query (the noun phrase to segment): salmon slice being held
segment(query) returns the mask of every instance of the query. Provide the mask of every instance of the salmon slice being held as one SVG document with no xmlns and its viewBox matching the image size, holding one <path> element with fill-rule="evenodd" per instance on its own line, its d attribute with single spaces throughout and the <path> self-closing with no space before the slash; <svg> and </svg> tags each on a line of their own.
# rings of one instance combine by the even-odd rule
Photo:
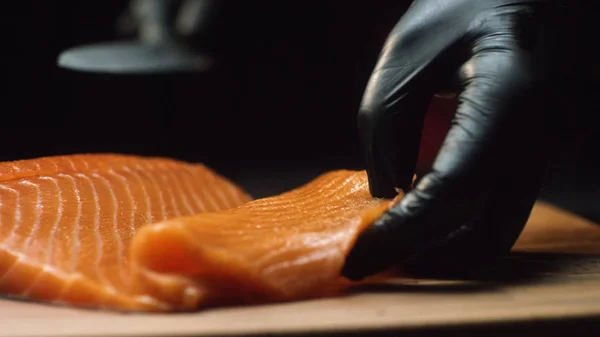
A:
<svg viewBox="0 0 600 337">
<path fill-rule="evenodd" d="M 185 311 L 214 305 L 260 303 L 295 300 L 331 295 L 351 283 L 341 278 L 340 274 L 345 258 L 358 234 L 402 197 L 401 192 L 395 200 L 375 199 L 369 192 L 366 172 L 341 170 L 326 173 L 302 187 L 278 196 L 252 201 L 233 209 L 168 220 L 140 229 L 131 243 L 130 258 L 138 293 L 157 299 L 162 310 Z"/>
<path fill-rule="evenodd" d="M 250 197 L 240 188 L 203 165 L 193 164 L 167 159 L 108 154 L 60 156 L 0 163 L 0 293 L 41 301 L 93 307 L 133 310 L 157 310 L 157 300 L 135 291 L 138 287 L 130 272 L 132 264 L 129 258 L 130 242 L 140 228 L 148 224 L 172 218 L 228 209 L 249 201 Z"/>
</svg>

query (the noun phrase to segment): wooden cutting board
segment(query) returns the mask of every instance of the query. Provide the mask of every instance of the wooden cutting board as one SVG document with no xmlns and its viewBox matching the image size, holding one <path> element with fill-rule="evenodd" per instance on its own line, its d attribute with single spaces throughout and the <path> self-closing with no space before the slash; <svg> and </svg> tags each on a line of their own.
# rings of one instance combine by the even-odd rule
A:
<svg viewBox="0 0 600 337">
<path fill-rule="evenodd" d="M 515 324 L 524 321 L 600 317 L 600 226 L 547 204 L 538 202 L 529 222 L 514 249 L 514 253 L 503 263 L 488 272 L 482 279 L 449 281 L 433 280 L 395 280 L 386 284 L 368 287 L 346 297 L 307 301 L 285 304 L 210 310 L 193 314 L 152 315 L 140 314 L 113 314 L 57 307 L 31 303 L 0 300 L 0 337 L 9 336 L 79 336 L 224 336 L 266 334 L 311 333 L 363 331 L 370 335 L 378 330 L 393 329 L 407 333 L 445 326 L 470 326 L 474 324 L 497 323 Z"/>
</svg>

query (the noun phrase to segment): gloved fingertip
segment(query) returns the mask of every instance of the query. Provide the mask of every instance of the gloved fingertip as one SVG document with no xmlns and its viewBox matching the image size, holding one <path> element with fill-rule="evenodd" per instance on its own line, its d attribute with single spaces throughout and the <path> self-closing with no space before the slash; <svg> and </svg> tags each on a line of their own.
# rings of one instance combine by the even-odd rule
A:
<svg viewBox="0 0 600 337">
<path fill-rule="evenodd" d="M 393 234 L 389 232 L 393 225 L 400 221 L 397 214 L 390 212 L 385 212 L 374 224 L 360 234 L 355 243 L 346 257 L 345 263 L 342 268 L 341 275 L 353 281 L 359 281 L 369 276 L 382 271 L 391 265 L 393 260 L 394 242 Z"/>
<path fill-rule="evenodd" d="M 352 281 L 359 282 L 357 281 L 361 281 L 364 279 L 364 275 L 361 274 L 357 272 L 357 268 L 354 264 L 352 260 L 347 259 L 345 264 L 343 266 L 340 274 L 344 277 Z"/>
</svg>

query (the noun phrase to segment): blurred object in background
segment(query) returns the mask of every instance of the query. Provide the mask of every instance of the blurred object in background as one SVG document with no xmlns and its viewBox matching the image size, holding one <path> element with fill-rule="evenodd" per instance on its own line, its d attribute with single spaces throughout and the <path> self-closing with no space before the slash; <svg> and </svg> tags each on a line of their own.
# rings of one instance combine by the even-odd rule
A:
<svg viewBox="0 0 600 337">
<path fill-rule="evenodd" d="M 212 0 L 131 0 L 128 9 L 120 17 L 117 22 L 117 31 L 120 35 L 130 37 L 137 36 L 142 42 L 150 44 L 159 44 L 170 43 L 179 45 L 189 49 L 202 50 L 209 48 L 207 42 L 213 34 L 212 28 L 222 6 L 222 1 Z"/>
<path fill-rule="evenodd" d="M 117 25 L 117 31 L 126 36 L 136 36 L 136 40 L 113 41 L 74 47 L 61 53 L 58 58 L 59 66 L 72 70 L 89 72 L 138 74 L 173 72 L 201 72 L 210 69 L 211 59 L 205 54 L 210 42 L 206 41 L 215 34 L 209 34 L 212 22 L 217 14 L 219 1 L 209 0 L 132 0 L 128 9 L 121 17 Z"/>
</svg>

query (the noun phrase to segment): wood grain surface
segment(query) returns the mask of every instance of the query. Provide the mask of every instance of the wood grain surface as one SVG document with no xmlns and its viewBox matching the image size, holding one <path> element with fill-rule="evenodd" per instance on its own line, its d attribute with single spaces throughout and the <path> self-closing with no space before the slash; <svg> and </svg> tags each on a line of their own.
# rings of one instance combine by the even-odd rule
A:
<svg viewBox="0 0 600 337">
<path fill-rule="evenodd" d="M 347 296 L 342 297 L 273 305 L 216 309 L 190 314 L 155 315 L 151 314 L 121 314 L 97 312 L 0 299 L 0 337 L 51 336 L 77 337 L 84 336 L 208 336 L 271 335 L 361 332 L 370 334 L 391 329 L 397 333 L 419 332 L 438 327 L 457 327 L 502 324 L 509 326 L 523 322 L 600 318 L 600 226 L 547 204 L 539 202 L 512 253 L 500 264 L 469 280 L 431 280 L 397 279 L 386 283 L 364 286 Z"/>
</svg>

